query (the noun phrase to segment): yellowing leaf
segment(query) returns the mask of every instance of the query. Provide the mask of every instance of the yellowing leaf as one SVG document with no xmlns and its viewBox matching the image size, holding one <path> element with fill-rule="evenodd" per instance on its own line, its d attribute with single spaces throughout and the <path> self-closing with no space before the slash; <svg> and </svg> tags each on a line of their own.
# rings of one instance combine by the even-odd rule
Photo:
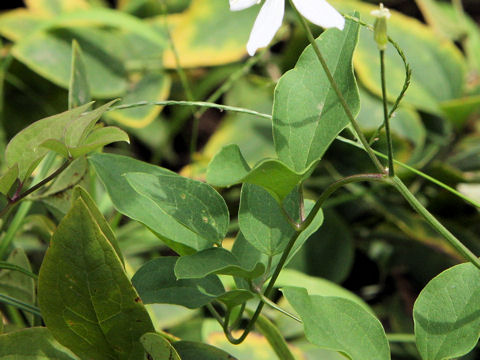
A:
<svg viewBox="0 0 480 360">
<path fill-rule="evenodd" d="M 184 67 L 192 67 L 220 65 L 240 60 L 246 53 L 246 45 L 254 20 L 259 9 L 256 5 L 249 9 L 238 12 L 231 12 L 227 0 L 193 0 L 188 10 L 181 14 L 167 17 L 174 44 L 180 59 L 180 64 Z M 175 68 L 176 64 L 174 53 L 170 50 L 165 53 L 164 63 L 166 67 Z M 164 30 L 164 19 L 160 17 L 153 21 L 156 27 Z"/>
</svg>

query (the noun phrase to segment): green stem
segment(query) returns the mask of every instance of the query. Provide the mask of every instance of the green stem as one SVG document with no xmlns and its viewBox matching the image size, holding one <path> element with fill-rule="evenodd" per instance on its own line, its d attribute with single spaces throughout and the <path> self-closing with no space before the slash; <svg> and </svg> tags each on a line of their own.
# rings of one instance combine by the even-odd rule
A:
<svg viewBox="0 0 480 360">
<path fill-rule="evenodd" d="M 279 276 L 280 272 L 283 267 L 294 244 L 301 233 L 298 229 L 290 240 L 282 254 L 282 256 L 268 284 L 263 296 L 268 297 L 270 296 L 273 290 L 275 282 Z M 229 331 L 225 331 L 225 334 L 230 343 L 237 345 L 243 342 L 248 335 L 252 329 L 264 306 L 265 302 L 261 301 L 258 305 L 254 313 L 240 337 L 234 338 Z"/>
<path fill-rule="evenodd" d="M 2 294 L 0 294 L 0 302 L 16 307 L 24 311 L 29 312 L 35 315 L 40 316 L 41 316 L 41 314 L 40 309 L 34 306 L 12 297 Z"/>
<path fill-rule="evenodd" d="M 296 321 L 300 323 L 302 323 L 302 320 L 296 316 L 290 313 L 279 306 L 274 302 L 269 299 L 263 295 L 259 294 L 260 299 L 268 305 L 274 309 Z"/>
<path fill-rule="evenodd" d="M 134 103 L 115 106 L 110 108 L 106 111 L 127 109 L 132 108 L 151 105 L 164 106 L 178 105 L 183 106 L 189 106 L 211 108 L 215 108 L 221 110 L 243 113 L 264 118 L 271 120 L 272 116 L 268 114 L 258 112 L 253 110 L 237 107 L 217 104 L 208 102 L 198 101 L 182 101 L 168 100 L 166 101 L 142 101 Z"/>
<path fill-rule="evenodd" d="M 310 212 L 306 220 L 301 224 L 300 228 L 302 231 L 311 224 L 311 223 L 320 209 L 321 209 L 326 200 L 335 192 L 342 187 L 351 183 L 368 181 L 385 182 L 385 175 L 373 173 L 374 174 L 361 174 L 349 176 L 336 181 L 327 187 L 320 196 L 313 208 Z"/>
<path fill-rule="evenodd" d="M 386 132 L 387 143 L 388 153 L 388 175 L 391 177 L 395 176 L 394 170 L 393 157 L 393 147 L 391 135 L 388 109 L 387 100 L 386 82 L 385 69 L 385 51 L 380 49 L 379 54 L 380 52 L 381 76 L 382 99 L 384 114 L 384 124 Z"/>
<path fill-rule="evenodd" d="M 389 334 L 386 334 L 387 338 L 388 341 L 391 342 L 411 343 L 415 343 L 415 335 L 413 334 L 393 333 Z"/>
<path fill-rule="evenodd" d="M 364 181 L 385 181 L 385 174 L 362 174 L 348 177 L 335 182 L 328 187 L 321 195 L 313 208 L 305 220 L 300 224 L 294 227 L 295 233 L 289 241 L 283 252 L 280 260 L 262 296 L 268 298 L 273 290 L 276 281 L 287 260 L 290 253 L 295 243 L 299 236 L 313 221 L 316 215 L 321 208 L 323 204 L 335 191 L 349 183 Z M 225 334 L 228 340 L 233 344 L 239 344 L 244 341 L 252 329 L 263 308 L 265 302 L 261 301 L 258 305 L 254 314 L 248 323 L 242 334 L 239 338 L 234 338 L 230 332 L 224 327 Z"/>
<path fill-rule="evenodd" d="M 447 229 L 420 203 L 399 178 L 395 176 L 391 178 L 392 184 L 397 190 L 407 201 L 412 207 L 416 211 L 442 236 L 443 236 L 452 247 L 467 260 L 480 269 L 480 261 L 476 255 L 464 245 Z"/>
<path fill-rule="evenodd" d="M 4 216 L 9 210 L 9 209 L 29 195 L 37 190 L 42 187 L 56 177 L 61 173 L 71 164 L 71 160 L 68 160 L 59 168 L 53 173 L 46 178 L 36 184 L 21 194 L 17 195 L 14 195 L 5 208 L 0 211 L 0 218 Z"/>
<path fill-rule="evenodd" d="M 375 155 L 354 117 L 346 101 L 327 64 L 315 40 L 307 22 L 297 10 L 292 0 L 289 0 L 292 7 L 296 13 L 306 33 L 308 39 L 311 44 L 318 59 L 328 79 L 340 102 L 351 124 L 355 131 L 358 138 L 363 145 L 365 150 L 375 166 L 377 170 L 383 173 L 385 170 L 383 166 Z"/>
<path fill-rule="evenodd" d="M 0 269 L 11 270 L 20 272 L 36 280 L 38 279 L 38 275 L 35 274 L 17 265 L 9 263 L 4 261 L 0 261 Z"/>
<path fill-rule="evenodd" d="M 28 213 L 32 204 L 30 201 L 25 201 L 21 203 L 19 208 L 11 222 L 3 238 L 0 243 L 0 260 L 5 258 L 8 250 L 14 238 L 16 233 L 22 224 L 25 217 Z M 49 153 L 44 160 L 39 172 L 35 177 L 32 183 L 34 186 L 42 179 L 46 176 L 55 159 L 56 155 L 53 153 Z M 0 214 L 3 216 L 5 208 Z M 8 212 L 8 208 L 5 212 Z"/>
<path fill-rule="evenodd" d="M 415 174 L 422 177 L 427 180 L 433 183 L 447 191 L 453 194 L 474 206 L 480 209 L 480 203 L 474 200 L 469 198 L 458 191 L 438 180 L 426 174 L 425 173 L 397 160 L 393 160 L 395 164 L 406 169 Z M 354 141 L 345 138 L 341 136 L 337 136 L 337 140 L 341 141 L 348 144 L 352 145 L 361 149 L 363 149 L 362 145 Z M 378 151 L 374 150 L 376 155 L 385 159 L 389 159 L 386 155 Z"/>
</svg>

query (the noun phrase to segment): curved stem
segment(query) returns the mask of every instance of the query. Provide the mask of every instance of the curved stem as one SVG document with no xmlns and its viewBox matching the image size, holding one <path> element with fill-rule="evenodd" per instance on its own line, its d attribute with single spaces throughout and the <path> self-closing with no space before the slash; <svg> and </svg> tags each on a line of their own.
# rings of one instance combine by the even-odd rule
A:
<svg viewBox="0 0 480 360">
<path fill-rule="evenodd" d="M 390 178 L 392 184 L 397 190 L 408 202 L 412 207 L 416 211 L 442 236 L 446 239 L 448 243 L 462 255 L 467 260 L 480 269 L 480 261 L 478 257 L 459 240 L 447 229 L 420 203 L 399 178 L 397 176 Z"/>
<path fill-rule="evenodd" d="M 386 171 L 374 153 L 362 132 L 351 111 L 349 106 L 346 101 L 325 60 L 315 40 L 307 22 L 297 10 L 292 0 L 290 0 L 290 4 L 296 13 L 306 33 L 308 39 L 311 44 L 318 59 L 328 79 L 340 102 L 351 124 L 354 129 L 359 140 L 364 146 L 365 150 L 378 171 L 382 172 Z"/>
<path fill-rule="evenodd" d="M 386 179 L 384 174 L 362 174 L 358 175 L 353 175 L 337 181 L 332 184 L 321 194 L 314 207 L 306 218 L 299 226 L 295 227 L 295 233 L 289 241 L 273 274 L 262 296 L 266 298 L 270 296 L 276 281 L 287 260 L 294 245 L 299 236 L 312 222 L 326 200 L 337 190 L 349 183 L 365 181 L 375 181 L 384 182 Z M 227 328 L 225 334 L 228 340 L 233 344 L 239 344 L 244 341 L 247 336 L 252 329 L 263 308 L 265 302 L 261 301 L 258 305 L 254 314 L 247 325 L 242 334 L 239 338 L 234 338 Z"/>
<path fill-rule="evenodd" d="M 388 111 L 387 98 L 386 84 L 385 67 L 385 51 L 380 49 L 379 54 L 380 52 L 381 81 L 382 95 L 382 99 L 384 114 L 384 124 L 386 132 L 387 143 L 388 155 L 388 175 L 391 177 L 395 175 L 394 171 L 393 156 L 393 147 L 390 128 L 390 120 Z"/>
<path fill-rule="evenodd" d="M 374 174 L 361 174 L 349 176 L 339 180 L 333 183 L 326 188 L 320 196 L 313 208 L 304 222 L 302 223 L 300 228 L 303 230 L 310 225 L 313 220 L 318 212 L 322 207 L 325 201 L 335 192 L 342 187 L 348 184 L 356 182 L 374 181 L 379 182 L 385 182 L 386 178 L 384 174 L 372 173 Z"/>
<path fill-rule="evenodd" d="M 32 305 L 26 303 L 22 301 L 3 294 L 0 294 L 0 302 L 11 305 L 20 309 L 24 311 L 29 312 L 33 314 L 41 317 L 40 309 Z"/>
<path fill-rule="evenodd" d="M 36 280 L 38 279 L 38 275 L 35 274 L 30 271 L 19 266 L 5 261 L 0 261 L 0 269 L 10 270 L 17 271 L 26 275 Z"/>
</svg>

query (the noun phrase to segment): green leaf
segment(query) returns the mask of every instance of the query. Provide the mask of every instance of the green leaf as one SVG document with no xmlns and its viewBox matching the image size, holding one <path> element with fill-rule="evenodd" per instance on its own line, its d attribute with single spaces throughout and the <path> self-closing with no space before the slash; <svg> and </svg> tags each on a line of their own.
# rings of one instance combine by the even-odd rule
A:
<svg viewBox="0 0 480 360">
<path fill-rule="evenodd" d="M 273 109 L 273 132 L 276 150 L 279 159 L 292 169 L 298 172 L 303 172 L 320 159 L 331 143 L 342 130 L 348 125 L 349 121 L 317 58 L 311 44 L 305 50 L 299 58 L 295 68 L 284 74 L 277 84 Z M 359 25 L 348 20 L 344 30 L 330 29 L 324 32 L 316 41 L 326 60 L 329 68 L 355 117 L 359 110 L 359 93 L 353 73 L 352 62 L 352 57 L 358 38 Z"/>
<path fill-rule="evenodd" d="M 339 351 L 352 360 L 385 360 L 390 359 L 389 345 L 383 328 L 378 319 L 354 302 L 344 298 L 309 295 L 304 288 L 288 287 L 281 290 L 288 301 L 300 316 L 303 322 L 307 339 L 314 344 L 323 348 Z"/>
<path fill-rule="evenodd" d="M 38 74 L 59 86 L 68 89 L 71 81 L 72 42 L 75 38 L 83 49 L 85 65 L 89 87 L 92 96 L 96 98 L 111 98 L 123 95 L 127 89 L 126 75 L 124 65 L 118 55 L 104 44 L 112 42 L 115 46 L 115 40 L 112 33 L 102 29 L 79 27 L 70 29 L 52 29 L 48 31 L 37 31 L 15 44 L 11 50 L 16 59 L 24 64 Z"/>
<path fill-rule="evenodd" d="M 49 150 L 40 146 L 47 140 L 52 139 L 62 140 L 64 135 L 66 127 L 73 121 L 77 120 L 92 104 L 89 103 L 68 111 L 39 120 L 16 134 L 11 140 L 7 146 L 5 154 L 6 162 L 9 167 L 18 164 L 19 170 L 19 177 L 22 182 L 29 176 L 39 162 Z"/>
<path fill-rule="evenodd" d="M 77 199 L 72 208 L 59 225 L 51 241 L 40 270 L 38 289 L 38 300 L 44 321 L 56 339 L 82 358 L 107 359 L 134 359 L 143 357 L 144 351 L 139 339 L 141 335 L 154 330 L 150 319 L 136 292 L 125 274 L 121 262 L 113 248 L 93 218 L 83 199 Z"/>
<path fill-rule="evenodd" d="M 161 257 L 148 262 L 137 271 L 132 279 L 132 282 L 140 295 L 144 303 L 148 304 L 155 303 L 164 303 L 181 305 L 190 308 L 196 308 L 204 306 L 225 293 L 224 287 L 216 275 L 210 275 L 202 279 L 189 279 L 177 280 L 174 273 L 174 268 L 177 261 L 178 257 Z"/>
<path fill-rule="evenodd" d="M 71 74 L 69 86 L 68 103 L 69 109 L 75 108 L 91 101 L 90 91 L 89 86 L 86 67 L 83 59 L 83 55 L 80 46 L 76 40 L 73 40 L 72 45 L 72 53 Z"/>
<path fill-rule="evenodd" d="M 368 312 L 374 315 L 373 311 L 365 301 L 355 294 L 340 286 L 328 280 L 322 278 L 310 276 L 293 269 L 289 268 L 282 270 L 274 286 L 279 288 L 288 287 L 293 287 L 300 284 L 312 295 L 319 295 L 327 297 L 339 297 L 344 298 L 355 303 L 363 308 Z"/>
<path fill-rule="evenodd" d="M 310 175 L 314 168 L 315 163 L 303 172 L 298 173 L 290 169 L 280 161 L 267 159 L 260 162 L 251 170 L 236 144 L 225 146 L 216 154 L 208 165 L 207 174 L 207 182 L 215 186 L 226 187 L 241 183 L 248 183 L 258 185 L 266 189 L 281 203 L 286 196 L 301 182 Z M 283 181 L 277 181 L 280 177 Z"/>
<path fill-rule="evenodd" d="M 17 179 L 19 174 L 19 169 L 17 164 L 15 164 L 9 168 L 0 178 L 0 193 L 6 195 L 7 195 L 13 185 Z"/>
<path fill-rule="evenodd" d="M 125 175 L 128 182 L 139 195 L 147 199 L 152 205 L 143 212 L 150 211 L 152 216 L 156 214 L 156 221 L 167 229 L 163 231 L 154 230 L 162 234 L 166 234 L 180 228 L 185 228 L 196 234 L 207 242 L 221 244 L 226 234 L 229 221 L 228 209 L 222 197 L 212 188 L 207 184 L 176 175 L 156 175 L 145 173 L 130 172 Z M 182 242 L 192 248 L 200 249 L 200 245 L 195 238 L 185 238 Z"/>
<path fill-rule="evenodd" d="M 79 146 L 68 149 L 73 158 L 77 158 L 86 154 L 94 150 L 115 142 L 125 142 L 130 143 L 129 137 L 127 133 L 121 129 L 113 126 L 107 126 L 109 127 L 104 127 L 93 130 Z"/>
<path fill-rule="evenodd" d="M 150 72 L 145 74 L 139 79 L 130 85 L 126 95 L 118 105 L 136 103 L 142 101 L 161 101 L 166 100 L 170 91 L 171 81 L 166 73 L 154 72 Z M 150 105 L 146 105 L 128 109 L 117 110 L 111 111 L 106 114 L 107 118 L 115 121 L 123 125 L 135 128 L 142 128 L 147 126 L 155 120 L 162 110 L 162 106 Z"/>
<path fill-rule="evenodd" d="M 3 12 L 0 16 L 0 33 L 6 38 L 12 41 L 17 41 L 24 37 L 28 36 L 41 27 L 45 20 L 43 16 L 29 11 L 24 8 L 19 8 Z"/>
<path fill-rule="evenodd" d="M 179 176 L 174 173 L 166 169 L 156 166 L 128 157 L 110 154 L 93 154 L 88 157 L 90 163 L 93 167 L 101 181 L 104 185 L 117 211 L 127 216 L 144 224 L 160 237 L 164 243 L 181 255 L 194 253 L 195 251 L 211 247 L 211 239 L 205 239 L 168 217 L 163 213 L 159 211 L 157 206 L 149 199 L 137 193 L 128 182 L 124 174 L 131 172 L 141 172 L 153 175 L 160 175 Z M 199 248 L 192 248 L 196 243 Z M 159 218 L 163 218 L 163 222 L 159 221 Z"/>
<path fill-rule="evenodd" d="M 202 278 L 211 274 L 217 274 L 237 276 L 249 279 L 253 279 L 263 275 L 265 268 L 263 264 L 257 263 L 254 267 L 248 268 L 242 267 L 238 259 L 229 251 L 223 248 L 214 247 L 214 248 L 207 249 L 194 254 L 180 257 L 175 266 L 175 274 L 178 279 L 189 279 Z"/>
<path fill-rule="evenodd" d="M 171 360 L 181 360 L 181 359 L 174 347 L 162 336 L 156 333 L 147 333 L 141 336 L 140 340 L 145 350 L 152 360 L 164 360 L 166 359 Z"/>
<path fill-rule="evenodd" d="M 283 214 L 280 206 L 270 194 L 265 190 L 258 186 L 250 184 L 244 184 L 242 187 L 238 219 L 241 232 L 250 243 L 262 253 L 272 256 L 282 252 L 285 248 L 289 240 L 294 236 L 295 232 L 292 226 L 288 223 Z"/>
<path fill-rule="evenodd" d="M 73 148 L 84 144 L 91 133 L 95 125 L 103 114 L 109 109 L 111 105 L 118 101 L 117 100 L 113 100 L 87 113 L 82 116 L 76 120 L 71 122 L 66 129 L 64 137 L 65 139 L 65 143 L 69 148 Z"/>
<path fill-rule="evenodd" d="M 117 240 L 114 233 L 109 224 L 100 211 L 96 205 L 93 199 L 90 195 L 85 189 L 80 186 L 76 186 L 73 190 L 72 199 L 72 204 L 74 204 L 77 199 L 81 198 L 88 209 L 92 217 L 96 223 L 99 227 L 103 234 L 110 243 L 114 249 L 118 257 L 124 266 L 124 260 Z"/>
<path fill-rule="evenodd" d="M 65 191 L 71 188 L 80 182 L 83 177 L 85 176 L 88 169 L 88 164 L 85 158 L 78 158 L 73 161 L 59 176 L 55 178 L 52 185 L 43 193 L 39 196 L 42 198 L 60 193 Z"/>
<path fill-rule="evenodd" d="M 35 284 L 33 278 L 19 271 L 9 270 L 0 270 L 0 293 L 19 300 L 30 305 L 35 305 Z M 7 262 L 20 267 L 32 273 L 32 271 L 30 263 L 25 253 L 22 249 L 14 249 L 8 258 Z M 33 315 L 26 312 L 26 316 L 31 325 L 33 325 Z"/>
<path fill-rule="evenodd" d="M 478 300 L 480 293 L 480 271 L 470 263 L 465 263 L 448 269 L 430 281 L 420 294 L 415 302 L 413 315 L 415 324 L 415 332 L 417 347 L 424 360 L 439 360 L 457 358 L 470 352 L 478 342 L 480 331 L 480 304 Z"/>
<path fill-rule="evenodd" d="M 66 348 L 59 344 L 52 336 L 49 330 L 43 327 L 35 327 L 8 333 L 0 335 L 0 360 L 22 359 L 37 360 L 77 360 L 78 358 Z"/>
<path fill-rule="evenodd" d="M 254 297 L 254 293 L 248 290 L 242 289 L 235 289 L 226 292 L 222 295 L 218 296 L 216 300 L 223 302 L 227 307 L 227 308 L 231 309 L 246 302 Z"/>
<path fill-rule="evenodd" d="M 181 360 L 200 360 L 198 359 L 207 360 L 235 360 L 237 359 L 224 351 L 213 346 L 207 344 L 187 341 L 180 341 L 172 344 L 177 351 L 180 356 Z"/>
<path fill-rule="evenodd" d="M 429 27 L 417 20 L 395 11 L 391 11 L 391 17 L 388 22 L 388 35 L 397 42 L 406 55 L 413 71 L 411 85 L 405 96 L 404 102 L 424 111 L 443 116 L 439 103 L 461 97 L 463 95 L 466 66 L 465 60 L 458 48 L 451 41 L 440 37 Z M 382 96 L 381 87 L 378 50 L 371 31 L 362 28 L 358 49 L 354 61 L 356 73 L 364 86 L 378 96 Z M 401 59 L 393 47 L 389 45 L 385 53 L 387 88 L 388 100 L 394 100 L 401 91 L 405 76 L 405 69 Z M 369 13 L 378 7 L 358 1 L 340 0 L 332 0 L 331 4 L 341 11 L 359 11 L 362 19 L 370 23 L 374 23 L 374 17 Z"/>
<path fill-rule="evenodd" d="M 56 153 L 62 157 L 66 159 L 70 156 L 69 150 L 67 146 L 61 141 L 56 139 L 47 139 L 39 146 L 52 151 Z"/>
</svg>

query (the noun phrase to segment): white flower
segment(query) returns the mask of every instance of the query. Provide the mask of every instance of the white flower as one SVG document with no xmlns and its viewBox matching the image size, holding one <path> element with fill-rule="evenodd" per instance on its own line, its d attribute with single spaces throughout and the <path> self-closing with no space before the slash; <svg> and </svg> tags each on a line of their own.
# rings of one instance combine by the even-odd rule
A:
<svg viewBox="0 0 480 360">
<path fill-rule="evenodd" d="M 247 46 L 247 50 L 249 55 L 253 56 L 258 48 L 265 47 L 269 44 L 280 27 L 282 23 L 284 14 L 285 0 L 266 0 L 260 11 L 254 24 Z M 311 22 L 319 26 L 326 28 L 330 28 L 335 27 L 341 30 L 344 28 L 345 20 L 342 15 L 335 10 L 326 0 L 293 0 L 294 5 L 302 15 Z M 237 11 L 245 9 L 261 2 L 261 0 L 230 0 L 230 10 Z"/>
</svg>

